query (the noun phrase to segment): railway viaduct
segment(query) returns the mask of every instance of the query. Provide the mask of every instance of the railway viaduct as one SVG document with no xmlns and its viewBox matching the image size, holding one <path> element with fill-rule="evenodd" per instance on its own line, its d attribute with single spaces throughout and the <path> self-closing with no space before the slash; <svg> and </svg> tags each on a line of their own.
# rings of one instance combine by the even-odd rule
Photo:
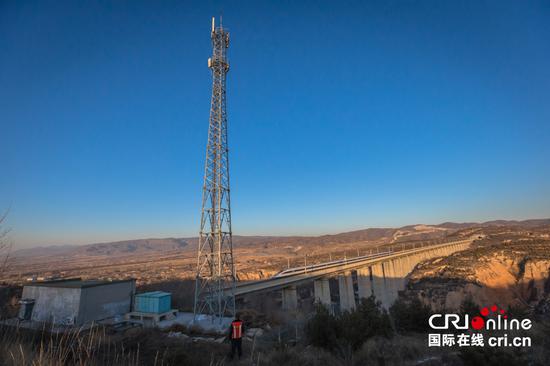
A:
<svg viewBox="0 0 550 366">
<path fill-rule="evenodd" d="M 372 294 L 381 302 L 384 308 L 388 308 L 396 300 L 399 291 L 404 290 L 408 276 L 419 262 L 432 258 L 446 256 L 467 249 L 476 238 L 472 237 L 439 244 L 420 244 L 408 249 L 403 248 L 399 251 L 391 250 L 381 253 L 301 267 L 293 268 L 283 271 L 268 279 L 237 284 L 234 295 L 238 298 L 253 293 L 275 291 L 282 291 L 282 304 L 283 310 L 292 311 L 298 309 L 298 301 L 297 286 L 313 282 L 314 294 L 315 301 L 325 305 L 332 309 L 337 308 L 341 311 L 352 310 L 360 299 L 368 297 Z M 330 278 L 337 279 L 338 296 L 332 296 L 329 282 Z M 331 299 L 337 298 L 336 305 Z"/>
</svg>

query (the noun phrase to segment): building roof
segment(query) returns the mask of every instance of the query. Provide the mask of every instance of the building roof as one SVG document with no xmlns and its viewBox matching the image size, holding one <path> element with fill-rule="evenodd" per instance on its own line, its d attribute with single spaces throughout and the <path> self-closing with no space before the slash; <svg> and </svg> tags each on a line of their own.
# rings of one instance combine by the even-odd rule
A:
<svg viewBox="0 0 550 366">
<path fill-rule="evenodd" d="M 141 297 L 158 298 L 166 296 L 170 296 L 171 294 L 167 292 L 159 291 L 152 291 L 154 292 L 149 292 L 138 294 L 137 293 L 136 297 Z"/>
<path fill-rule="evenodd" d="M 25 286 L 55 287 L 58 288 L 86 288 L 100 286 L 108 285 L 126 282 L 135 282 L 135 279 L 117 280 L 113 281 L 103 280 L 83 280 L 80 278 L 68 278 L 70 279 L 65 279 L 48 281 L 32 282 L 25 284 Z"/>
</svg>

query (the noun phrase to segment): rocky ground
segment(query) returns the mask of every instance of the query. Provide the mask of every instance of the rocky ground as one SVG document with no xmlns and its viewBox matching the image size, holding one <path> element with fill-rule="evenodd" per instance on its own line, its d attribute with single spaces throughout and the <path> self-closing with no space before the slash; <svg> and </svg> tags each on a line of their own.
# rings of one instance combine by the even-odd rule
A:
<svg viewBox="0 0 550 366">
<path fill-rule="evenodd" d="M 478 304 L 496 304 L 504 308 L 515 307 L 544 308 L 550 292 L 550 227 L 543 226 L 538 228 L 529 230 L 505 227 L 485 229 L 486 238 L 476 242 L 471 249 L 457 253 L 445 258 L 438 258 L 420 263 L 410 275 L 407 287 L 402 295 L 406 297 L 416 296 L 434 309 L 458 309 L 465 298 L 470 297 Z"/>
</svg>

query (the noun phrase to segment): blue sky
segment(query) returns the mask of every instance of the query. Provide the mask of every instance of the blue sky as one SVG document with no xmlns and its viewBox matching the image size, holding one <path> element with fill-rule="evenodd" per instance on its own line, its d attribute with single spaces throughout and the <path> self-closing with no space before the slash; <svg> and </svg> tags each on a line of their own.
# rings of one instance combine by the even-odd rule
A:
<svg viewBox="0 0 550 366">
<path fill-rule="evenodd" d="M 211 81 L 206 61 L 210 53 L 210 17 L 220 14 L 231 35 L 228 96 L 233 222 L 234 234 L 323 234 L 370 227 L 426 223 L 550 217 L 550 2 L 433 1 L 354 2 L 262 1 L 209 2 L 165 1 L 0 1 L 0 152 L 1 156 L 0 207 L 11 207 L 8 221 L 16 247 L 105 241 L 145 237 L 195 236 L 198 230 Z"/>
</svg>

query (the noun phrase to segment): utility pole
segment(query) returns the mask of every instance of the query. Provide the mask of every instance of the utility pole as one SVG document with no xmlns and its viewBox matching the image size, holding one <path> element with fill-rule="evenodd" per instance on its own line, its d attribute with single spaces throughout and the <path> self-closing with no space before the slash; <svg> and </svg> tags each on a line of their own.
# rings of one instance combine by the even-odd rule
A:
<svg viewBox="0 0 550 366">
<path fill-rule="evenodd" d="M 230 200 L 228 143 L 227 132 L 226 94 L 226 76 L 229 69 L 229 65 L 226 55 L 229 44 L 229 34 L 222 25 L 216 26 L 214 17 L 212 19 L 211 37 L 213 50 L 212 57 L 208 59 L 208 65 L 212 73 L 212 92 L 203 188 L 202 193 L 202 204 L 197 263 L 194 308 L 194 317 L 200 314 L 211 315 L 213 321 L 217 318 L 221 325 L 223 316 L 235 316 L 235 271 L 233 257 Z"/>
</svg>

